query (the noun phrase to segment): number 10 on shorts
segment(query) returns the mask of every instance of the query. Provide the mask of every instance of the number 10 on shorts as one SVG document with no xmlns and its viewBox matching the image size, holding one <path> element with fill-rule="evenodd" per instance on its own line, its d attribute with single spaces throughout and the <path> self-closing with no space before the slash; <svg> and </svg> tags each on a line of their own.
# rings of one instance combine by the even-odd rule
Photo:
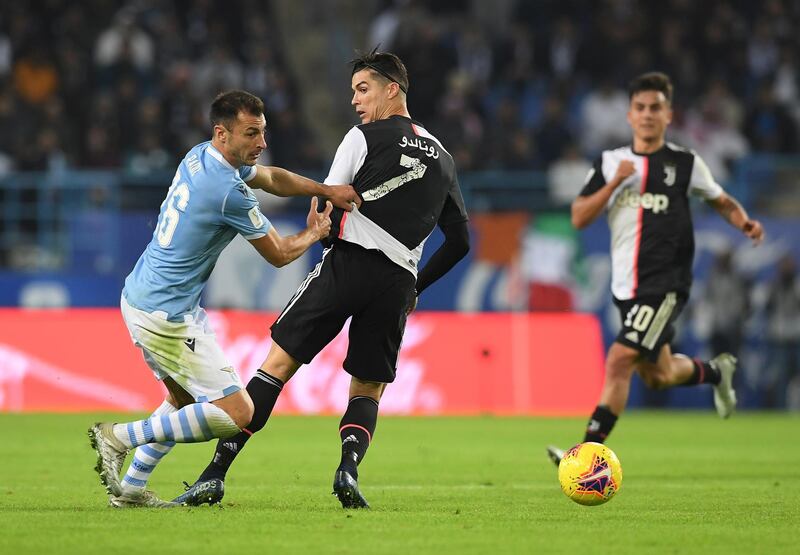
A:
<svg viewBox="0 0 800 555">
<path fill-rule="evenodd" d="M 651 322 L 655 312 L 653 308 L 647 305 L 636 304 L 628 311 L 624 324 L 625 327 L 632 327 L 635 331 L 643 332 L 647 329 Z"/>
</svg>

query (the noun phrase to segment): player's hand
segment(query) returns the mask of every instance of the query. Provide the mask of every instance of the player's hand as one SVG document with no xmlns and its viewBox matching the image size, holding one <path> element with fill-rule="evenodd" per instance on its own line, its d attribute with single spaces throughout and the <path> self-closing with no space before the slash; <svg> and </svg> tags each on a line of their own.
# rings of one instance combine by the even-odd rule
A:
<svg viewBox="0 0 800 555">
<path fill-rule="evenodd" d="M 353 205 L 360 207 L 362 201 L 359 195 L 351 185 L 331 185 L 327 187 L 327 197 L 334 206 L 349 211 L 353 210 Z"/>
<path fill-rule="evenodd" d="M 619 165 L 612 181 L 615 185 L 615 187 L 619 185 L 636 172 L 635 167 L 633 161 L 629 160 L 622 160 Z"/>
<path fill-rule="evenodd" d="M 310 209 L 307 218 L 307 227 L 315 233 L 318 239 L 323 239 L 329 235 L 331 227 L 331 221 L 330 216 L 333 206 L 330 201 L 326 201 L 326 205 L 323 212 L 318 212 L 317 209 L 318 202 L 316 197 L 312 197 Z"/>
<path fill-rule="evenodd" d="M 747 237 L 751 239 L 754 245 L 758 245 L 763 241 L 764 235 L 764 230 L 761 223 L 756 220 L 749 220 L 742 226 L 742 231 Z"/>
</svg>

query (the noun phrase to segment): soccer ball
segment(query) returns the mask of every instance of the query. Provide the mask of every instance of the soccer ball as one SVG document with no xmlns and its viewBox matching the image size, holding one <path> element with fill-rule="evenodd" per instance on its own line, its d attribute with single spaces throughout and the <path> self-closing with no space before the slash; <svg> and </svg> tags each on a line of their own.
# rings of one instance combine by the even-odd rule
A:
<svg viewBox="0 0 800 555">
<path fill-rule="evenodd" d="M 562 491 L 572 500 L 582 505 L 600 505 L 611 499 L 620 488 L 622 483 L 622 470 L 619 460 L 614 452 L 602 443 L 586 442 L 577 445 L 568 450 L 561 459 L 558 470 L 558 476 Z"/>
</svg>

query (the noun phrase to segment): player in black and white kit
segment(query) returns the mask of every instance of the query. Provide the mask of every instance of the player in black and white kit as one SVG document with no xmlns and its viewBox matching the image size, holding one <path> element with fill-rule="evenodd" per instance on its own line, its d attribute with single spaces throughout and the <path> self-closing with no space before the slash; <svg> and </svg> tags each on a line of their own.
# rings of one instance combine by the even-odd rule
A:
<svg viewBox="0 0 800 555">
<path fill-rule="evenodd" d="M 626 405 L 633 373 L 637 371 L 648 387 L 660 389 L 675 386 L 692 386 L 708 382 L 713 385 L 715 405 L 720 417 L 727 418 L 735 408 L 736 397 L 731 383 L 737 360 L 727 352 L 707 362 L 672 353 L 669 343 L 674 335 L 673 324 L 687 301 L 691 285 L 694 250 L 694 235 L 688 195 L 699 196 L 713 207 L 724 219 L 758 244 L 763 240 L 763 228 L 758 221 L 750 219 L 741 205 L 715 182 L 703 160 L 694 152 L 665 141 L 665 131 L 671 120 L 672 83 L 666 74 L 654 72 L 641 75 L 632 81 L 629 88 L 630 102 L 628 120 L 633 132 L 633 145 L 603 152 L 588 175 L 585 186 L 572 205 L 572 221 L 576 228 L 585 228 L 606 209 L 611 233 L 612 293 L 622 319 L 622 328 L 607 354 L 605 379 L 600 400 L 589 421 L 583 441 L 604 442 Z M 547 453 L 557 464 L 563 452 L 550 446 Z"/>
<path fill-rule="evenodd" d="M 338 210 L 332 216 L 332 235 L 320 261 L 304 281 L 271 328 L 273 344 L 265 362 L 246 388 L 256 406 L 252 422 L 238 435 L 219 443 L 213 460 L 181 500 L 188 504 L 212 503 L 221 500 L 224 474 L 249 437 L 266 423 L 283 386 L 302 364 L 310 362 L 339 332 L 351 316 L 348 351 L 343 367 L 351 376 L 348 406 L 339 426 L 343 452 L 332 486 L 344 509 L 369 507 L 359 490 L 357 465 L 362 461 L 375 431 L 379 402 L 387 384 L 394 381 L 398 354 L 408 314 L 415 308 L 418 294 L 453 267 L 469 250 L 467 217 L 452 157 L 432 134 L 410 117 L 406 103 L 408 77 L 404 65 L 394 54 L 373 52 L 354 61 L 351 82 L 354 93 L 352 103 L 362 122 L 347 133 L 338 149 L 326 183 L 352 183 L 362 202 L 350 212 Z M 425 242 L 438 224 L 446 239 L 422 270 L 417 270 Z"/>
</svg>

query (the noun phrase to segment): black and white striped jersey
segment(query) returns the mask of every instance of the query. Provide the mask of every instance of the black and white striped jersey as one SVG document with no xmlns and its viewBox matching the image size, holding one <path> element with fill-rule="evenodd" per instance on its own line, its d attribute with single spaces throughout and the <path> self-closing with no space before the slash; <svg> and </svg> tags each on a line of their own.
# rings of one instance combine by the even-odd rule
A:
<svg viewBox="0 0 800 555">
<path fill-rule="evenodd" d="M 692 279 L 691 271 L 694 253 L 694 234 L 688 195 L 692 194 L 707 200 L 718 198 L 724 191 L 714 180 L 703 160 L 693 152 L 671 143 L 667 143 L 660 150 L 648 155 L 636 154 L 630 146 L 603 152 L 590 171 L 580 195 L 588 196 L 600 189 L 614 177 L 620 163 L 624 160 L 634 161 L 635 173 L 629 177 L 614 191 L 607 204 L 609 229 L 611 233 L 612 293 L 619 301 L 646 295 L 660 295 L 672 291 L 688 294 Z"/>
<path fill-rule="evenodd" d="M 416 277 L 424 243 L 437 224 L 444 225 L 468 220 L 452 157 L 443 147 L 440 142 L 417 122 L 406 117 L 394 116 L 353 127 L 345 136 L 336 153 L 326 184 L 352 184 L 363 200 L 361 207 L 350 212 L 333 209 L 331 237 L 360 245 L 368 249 L 379 249 L 391 260 L 409 271 Z"/>
</svg>

